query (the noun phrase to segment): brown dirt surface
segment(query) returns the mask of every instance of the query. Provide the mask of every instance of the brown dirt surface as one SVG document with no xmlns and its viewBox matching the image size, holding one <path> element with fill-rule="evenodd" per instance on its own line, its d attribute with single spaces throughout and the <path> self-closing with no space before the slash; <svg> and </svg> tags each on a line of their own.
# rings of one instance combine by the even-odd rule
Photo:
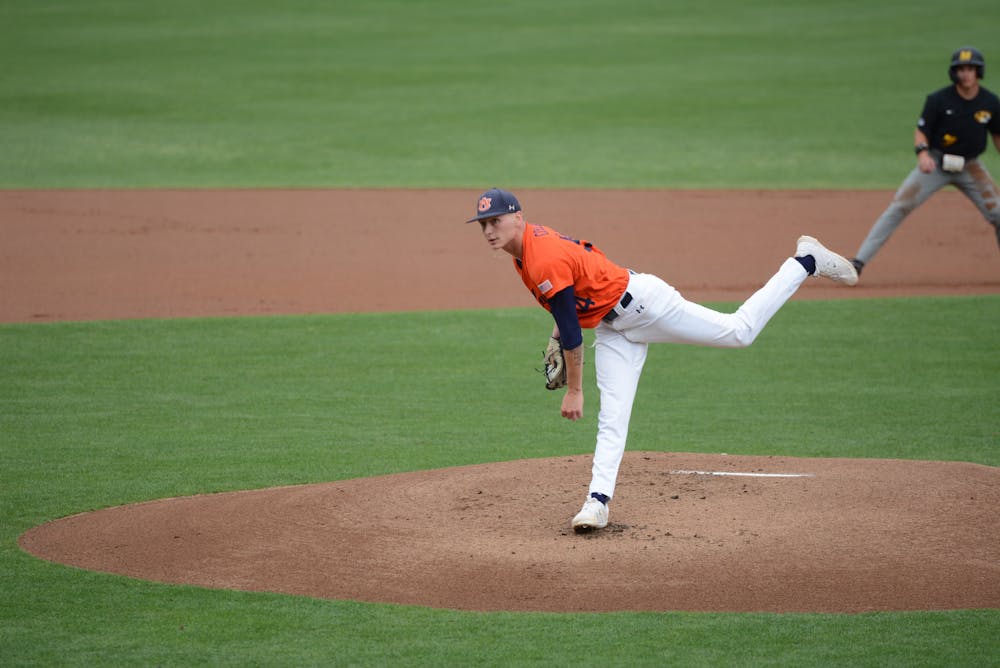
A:
<svg viewBox="0 0 1000 668">
<path fill-rule="evenodd" d="M 467 191 L 388 191 L 370 190 L 88 191 L 0 191 L 0 322 L 450 309 L 532 306 L 534 302 L 511 269 L 508 255 L 492 257 L 475 225 L 465 225 L 479 193 Z M 517 191 L 529 220 L 593 242 L 619 264 L 661 276 L 693 301 L 741 301 L 764 282 L 793 251 L 797 237 L 807 233 L 849 257 L 892 197 L 886 192 L 801 191 Z M 934 196 L 905 222 L 866 271 L 857 288 L 843 288 L 822 280 L 808 281 L 794 299 L 1000 293 L 1000 259 L 993 230 L 959 192 L 944 191 Z"/>
<path fill-rule="evenodd" d="M 567 525 L 586 493 L 591 458 L 587 456 L 496 463 L 300 486 L 160 500 L 76 515 L 34 528 L 21 537 L 22 548 L 59 563 L 171 583 L 472 610 L 568 611 L 656 610 L 846 612 L 1000 607 L 1000 469 L 967 463 L 871 460 L 776 458 L 630 451 L 625 458 L 608 528 L 591 534 L 575 535 Z M 804 477 L 756 477 L 764 474 L 796 474 Z"/>
<path fill-rule="evenodd" d="M 169 583 L 474 610 L 608 611 L 661 610 L 845 612 L 1000 607 L 1000 468 L 955 462 L 780 458 L 629 451 L 625 459 L 608 529 L 577 536 L 567 526 L 586 494 L 590 455 L 461 467 L 320 484 L 159 500 L 66 517 L 34 528 L 19 538 L 20 547 L 46 560 Z M 533 305 L 505 257 L 491 257 L 476 225 L 463 225 L 479 192 L 411 190 L 163 191 L 0 191 L 0 322 L 517 307 Z M 619 263 L 660 275 L 693 301 L 741 301 L 766 280 L 805 233 L 850 257 L 891 196 L 888 192 L 798 191 L 591 191 L 517 190 L 528 219 L 592 241 Z M 809 280 L 794 299 L 819 299 L 1000 293 L 1000 265 L 994 233 L 961 194 L 940 192 L 907 220 L 852 289 Z"/>
</svg>

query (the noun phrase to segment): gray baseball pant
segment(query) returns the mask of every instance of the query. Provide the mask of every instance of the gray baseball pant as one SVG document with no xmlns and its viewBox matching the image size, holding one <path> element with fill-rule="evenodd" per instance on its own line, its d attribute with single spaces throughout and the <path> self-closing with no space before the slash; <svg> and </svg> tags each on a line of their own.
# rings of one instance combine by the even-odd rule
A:
<svg viewBox="0 0 1000 668">
<path fill-rule="evenodd" d="M 875 223 L 862 243 L 855 257 L 865 263 L 869 262 L 907 216 L 937 191 L 950 184 L 960 190 L 979 210 L 986 219 L 996 230 L 998 245 L 1000 245 L 1000 192 L 983 163 L 977 159 L 968 160 L 961 172 L 946 172 L 940 169 L 940 154 L 934 153 L 939 166 L 931 173 L 927 174 L 914 167 L 897 191 L 892 202 Z"/>
</svg>

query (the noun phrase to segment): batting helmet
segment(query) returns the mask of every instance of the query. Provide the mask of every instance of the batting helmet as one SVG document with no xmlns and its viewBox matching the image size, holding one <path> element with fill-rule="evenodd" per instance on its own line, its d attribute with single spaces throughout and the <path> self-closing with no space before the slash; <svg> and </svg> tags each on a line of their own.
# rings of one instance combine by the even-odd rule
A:
<svg viewBox="0 0 1000 668">
<path fill-rule="evenodd" d="M 973 47 L 967 46 L 959 49 L 954 52 L 951 58 L 951 63 L 949 69 L 949 76 L 952 81 L 957 83 L 958 79 L 955 71 L 958 66 L 969 65 L 976 67 L 977 77 L 981 80 L 984 76 L 985 64 L 983 54 L 977 49 Z"/>
</svg>

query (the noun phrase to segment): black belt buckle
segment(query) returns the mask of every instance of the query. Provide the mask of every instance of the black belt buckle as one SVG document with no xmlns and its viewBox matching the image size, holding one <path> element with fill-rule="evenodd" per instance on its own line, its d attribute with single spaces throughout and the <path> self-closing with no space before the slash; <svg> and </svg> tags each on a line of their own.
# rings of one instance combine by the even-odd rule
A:
<svg viewBox="0 0 1000 668">
<path fill-rule="evenodd" d="M 619 306 L 624 309 L 633 301 L 633 297 L 627 290 L 623 295 L 618 305 Z M 611 323 L 621 315 L 613 308 L 613 309 L 604 316 L 602 320 L 606 323 Z"/>
</svg>

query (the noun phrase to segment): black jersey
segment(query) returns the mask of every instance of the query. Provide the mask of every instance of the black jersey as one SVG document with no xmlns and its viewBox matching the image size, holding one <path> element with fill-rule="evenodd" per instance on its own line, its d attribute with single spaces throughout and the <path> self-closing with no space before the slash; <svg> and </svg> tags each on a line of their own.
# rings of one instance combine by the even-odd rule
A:
<svg viewBox="0 0 1000 668">
<path fill-rule="evenodd" d="M 928 137 L 931 148 L 962 156 L 968 159 L 977 157 L 986 150 L 988 133 L 1000 134 L 1000 99 L 993 93 L 981 86 L 976 97 L 971 100 L 965 100 L 957 93 L 956 86 L 952 85 L 941 89 L 928 95 L 917 127 Z"/>
</svg>

